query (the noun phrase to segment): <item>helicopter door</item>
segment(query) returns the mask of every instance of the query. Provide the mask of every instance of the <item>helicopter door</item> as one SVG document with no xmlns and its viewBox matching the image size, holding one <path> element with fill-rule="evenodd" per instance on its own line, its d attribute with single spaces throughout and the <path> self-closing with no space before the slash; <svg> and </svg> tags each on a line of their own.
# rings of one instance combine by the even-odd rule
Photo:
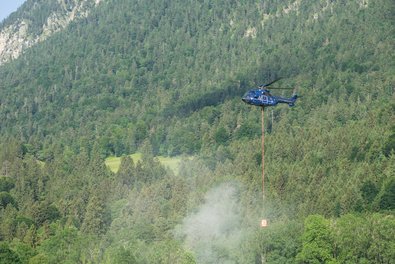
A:
<svg viewBox="0 0 395 264">
<path fill-rule="evenodd" d="M 262 101 L 266 103 L 268 102 L 268 99 L 266 95 L 263 95 L 262 97 Z"/>
</svg>

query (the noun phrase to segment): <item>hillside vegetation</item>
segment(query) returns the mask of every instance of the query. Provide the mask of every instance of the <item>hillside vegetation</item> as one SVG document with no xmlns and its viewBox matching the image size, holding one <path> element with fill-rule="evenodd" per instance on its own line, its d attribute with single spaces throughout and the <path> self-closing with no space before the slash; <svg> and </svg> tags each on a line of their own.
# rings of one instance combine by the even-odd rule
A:
<svg viewBox="0 0 395 264">
<path fill-rule="evenodd" d="M 160 163 L 165 167 L 171 170 L 175 173 L 177 174 L 179 170 L 180 164 L 182 160 L 182 156 L 166 157 L 162 156 L 158 156 L 157 158 Z M 121 162 L 124 157 L 109 157 L 105 159 L 105 163 L 106 165 L 112 172 L 117 173 L 119 169 Z M 138 152 L 128 156 L 132 159 L 134 163 L 141 161 L 142 157 L 142 154 Z M 185 159 L 192 159 L 192 157 L 185 157 Z"/>
<path fill-rule="evenodd" d="M 179 0 L 171 1 L 103 0 L 85 16 L 72 22 L 65 29 L 29 49 L 17 59 L 0 66 L 0 263 L 154 263 L 392 263 L 395 258 L 395 121 L 394 87 L 395 79 L 394 37 L 395 3 L 390 0 L 366 1 L 213 1 Z M 302 96 L 293 108 L 282 106 L 267 109 L 265 143 L 266 199 L 262 200 L 261 180 L 260 109 L 246 105 L 240 99 L 245 91 L 282 76 L 279 86 L 295 87 Z M 182 159 L 177 172 L 165 169 L 156 156 L 174 157 L 179 155 L 193 155 L 194 159 Z M 105 157 L 123 156 L 118 171 L 114 173 L 105 166 Z M 34 19 L 51 6 L 49 0 L 35 1 L 43 7 L 35 9 Z M 269 228 L 259 228 L 261 218 L 269 218 Z M 142 152 L 142 160 L 132 160 L 128 154 Z"/>
</svg>

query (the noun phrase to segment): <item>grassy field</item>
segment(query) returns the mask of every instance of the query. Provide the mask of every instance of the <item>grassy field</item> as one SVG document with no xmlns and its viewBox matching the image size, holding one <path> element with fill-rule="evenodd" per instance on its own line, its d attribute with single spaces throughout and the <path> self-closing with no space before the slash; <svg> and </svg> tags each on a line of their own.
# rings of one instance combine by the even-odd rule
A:
<svg viewBox="0 0 395 264">
<path fill-rule="evenodd" d="M 182 158 L 179 156 L 173 157 L 169 157 L 159 156 L 156 158 L 158 158 L 162 165 L 171 169 L 174 173 L 178 173 L 179 166 Z M 118 171 L 120 165 L 121 159 L 121 157 L 108 157 L 105 161 L 105 165 L 109 167 L 111 171 L 116 172 Z M 133 160 L 135 164 L 139 161 L 142 157 L 141 153 L 137 153 L 129 155 Z"/>
</svg>

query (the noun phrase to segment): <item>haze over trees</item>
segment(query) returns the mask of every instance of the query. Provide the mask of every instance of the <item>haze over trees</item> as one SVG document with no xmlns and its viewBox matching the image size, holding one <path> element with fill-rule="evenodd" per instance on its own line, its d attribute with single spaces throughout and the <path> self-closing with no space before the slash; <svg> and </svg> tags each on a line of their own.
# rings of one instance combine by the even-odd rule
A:
<svg viewBox="0 0 395 264">
<path fill-rule="evenodd" d="M 0 66 L 0 263 L 264 263 L 392 263 L 395 258 L 395 121 L 394 86 L 395 80 L 394 35 L 395 2 L 389 0 L 367 1 L 164 1 L 104 0 L 85 17 L 75 20 L 66 28 L 27 50 L 17 59 Z M 278 85 L 297 88 L 302 97 L 293 108 L 280 106 L 266 110 L 265 166 L 267 177 L 266 201 L 262 203 L 260 140 L 260 110 L 241 103 L 243 91 L 282 76 Z M 177 174 L 160 164 L 157 155 L 184 157 Z M 29 1 L 38 3 L 33 18 L 38 20 L 57 7 L 53 1 Z M 118 172 L 112 173 L 103 162 L 108 156 L 124 156 Z M 269 228 L 259 229 L 259 221 L 263 216 L 270 220 Z M 141 151 L 143 159 L 135 162 L 126 155 Z M 29 12 L 26 5 L 17 12 Z"/>
</svg>

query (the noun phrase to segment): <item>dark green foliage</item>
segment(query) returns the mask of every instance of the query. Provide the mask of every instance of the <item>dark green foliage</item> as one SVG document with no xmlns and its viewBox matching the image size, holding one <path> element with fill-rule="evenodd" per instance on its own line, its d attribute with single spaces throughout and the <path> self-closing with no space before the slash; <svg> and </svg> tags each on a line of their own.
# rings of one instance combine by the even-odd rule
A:
<svg viewBox="0 0 395 264">
<path fill-rule="evenodd" d="M 224 127 L 220 127 L 215 133 L 214 138 L 217 143 L 221 145 L 226 145 L 229 139 L 229 135 L 225 128 Z"/>
<path fill-rule="evenodd" d="M 135 169 L 134 163 L 132 159 L 128 156 L 126 156 L 121 159 L 121 163 L 117 173 L 118 180 L 123 184 L 127 185 L 129 187 L 133 186 L 136 180 Z"/>
<path fill-rule="evenodd" d="M 7 177 L 0 177 L 0 192 L 9 192 L 11 189 L 15 187 L 15 183 L 14 182 L 11 178 Z"/>
<path fill-rule="evenodd" d="M 0 243 L 0 263 L 3 264 L 17 264 L 22 263 L 20 259 L 16 253 L 9 248 L 8 244 L 4 243 Z"/>
<path fill-rule="evenodd" d="M 235 136 L 238 139 L 244 138 L 251 139 L 255 137 L 256 137 L 256 131 L 259 131 L 259 124 L 256 122 L 253 122 L 249 123 L 243 123 L 240 128 L 236 131 Z"/>
<path fill-rule="evenodd" d="M 305 219 L 305 223 L 304 232 L 302 236 L 302 241 L 303 245 L 302 249 L 296 258 L 298 263 L 329 263 L 334 261 L 332 243 L 333 245 L 333 239 L 330 228 L 329 221 L 323 217 L 319 215 L 311 215 Z"/>
<path fill-rule="evenodd" d="M 270 228 L 262 230 L 260 236 L 261 249 L 261 253 L 266 261 L 269 263 L 295 263 L 296 261 L 295 257 L 300 250 L 301 244 L 300 238 L 302 234 L 301 233 L 301 228 L 299 223 L 293 221 L 289 221 L 286 223 L 282 222 L 276 223 L 269 223 Z"/>
<path fill-rule="evenodd" d="M 78 262 L 81 257 L 83 250 L 88 248 L 88 245 L 83 243 L 83 238 L 78 233 L 76 229 L 70 228 L 62 228 L 60 227 L 55 230 L 56 233 L 52 236 L 46 239 L 40 246 L 38 250 L 39 254 L 33 258 L 36 262 L 44 260 L 44 263 L 74 263 Z"/>
<path fill-rule="evenodd" d="M 395 149 L 395 127 L 394 125 L 391 129 L 392 134 L 389 137 L 386 141 L 383 151 L 386 156 L 390 156 L 389 155 L 394 153 Z"/>
<path fill-rule="evenodd" d="M 376 214 L 368 215 L 358 215 L 350 214 L 342 217 L 335 222 L 332 229 L 335 232 L 333 248 L 336 248 L 335 258 L 341 263 L 390 263 L 395 256 L 395 252 L 391 249 L 394 245 L 393 237 L 395 233 L 394 229 L 395 225 L 394 217 L 389 215 Z"/>
<path fill-rule="evenodd" d="M 108 254 L 108 261 L 104 263 L 110 263 L 129 264 L 136 264 L 138 263 L 131 250 L 126 249 L 123 247 L 119 247 L 115 249 L 110 250 Z"/>
<path fill-rule="evenodd" d="M 111 216 L 107 207 L 105 201 L 104 197 L 101 197 L 96 194 L 94 194 L 90 199 L 87 205 L 83 223 L 82 222 L 81 231 L 87 234 L 101 234 L 105 232 L 107 227 L 111 221 Z"/>
<path fill-rule="evenodd" d="M 378 193 L 379 191 L 374 183 L 370 181 L 367 181 L 362 185 L 361 190 L 363 199 L 368 203 L 371 203 L 374 199 Z"/>
<path fill-rule="evenodd" d="M 335 234 L 334 239 L 337 246 L 336 248 L 337 252 L 336 253 L 339 260 L 343 263 L 348 262 L 352 263 L 365 262 L 367 261 L 367 251 L 369 247 L 370 241 L 369 235 L 371 232 L 366 230 L 362 231 L 365 229 L 373 228 L 373 226 L 370 226 L 366 218 L 360 216 L 354 215 L 349 214 L 344 216 L 337 220 L 335 228 Z"/>
<path fill-rule="evenodd" d="M 0 192 L 0 208 L 4 209 L 8 205 L 10 205 L 14 207 L 17 207 L 16 201 L 15 200 L 9 193 L 5 192 Z"/>
<path fill-rule="evenodd" d="M 391 180 L 388 184 L 384 186 L 383 194 L 381 195 L 379 204 L 380 208 L 380 209 L 387 210 L 395 209 L 395 180 Z"/>
<path fill-rule="evenodd" d="M 21 216 L 19 216 L 16 218 L 16 222 L 19 224 L 23 224 L 22 223 L 29 227 L 34 224 L 36 223 L 31 219 L 27 217 Z"/>
<path fill-rule="evenodd" d="M 60 218 L 60 213 L 57 207 L 53 205 L 48 205 L 48 204 L 44 202 L 39 204 L 33 208 L 33 217 L 37 225 L 40 226 L 45 223 L 49 224 L 50 223 Z"/>
<path fill-rule="evenodd" d="M 21 263 L 30 263 L 29 261 L 32 257 L 36 255 L 36 253 L 34 249 L 29 245 L 25 243 L 18 240 L 14 240 L 10 245 L 10 247 L 18 256 L 21 261 Z M 41 262 L 44 263 L 46 262 Z"/>
</svg>

